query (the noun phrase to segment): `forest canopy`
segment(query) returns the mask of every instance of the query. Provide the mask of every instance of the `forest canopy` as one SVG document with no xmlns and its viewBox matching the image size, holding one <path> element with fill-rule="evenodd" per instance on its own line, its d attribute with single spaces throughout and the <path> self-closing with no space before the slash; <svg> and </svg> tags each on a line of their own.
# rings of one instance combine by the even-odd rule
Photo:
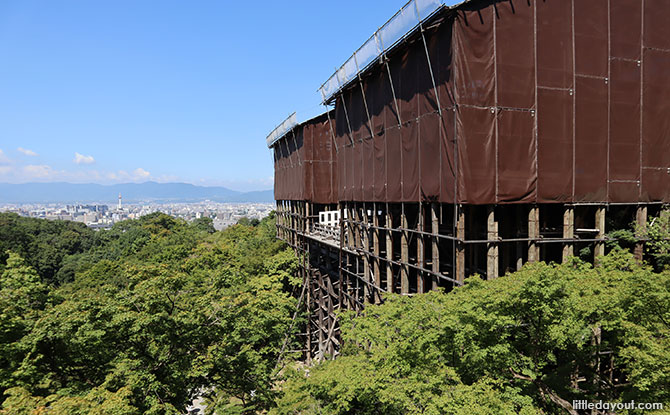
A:
<svg viewBox="0 0 670 415">
<path fill-rule="evenodd" d="M 205 397 L 209 413 L 226 414 L 576 414 L 572 400 L 665 403 L 670 411 L 670 277 L 667 261 L 668 216 L 649 221 L 647 251 L 653 264 L 638 263 L 628 251 L 612 243 L 611 252 L 594 266 L 576 259 L 564 264 L 528 264 L 521 270 L 489 282 L 473 276 L 451 293 L 437 291 L 411 297 L 389 295 L 381 305 L 370 305 L 361 313 L 341 312 L 339 319 L 344 343 L 339 358 L 304 367 L 298 354 L 281 353 L 301 348 L 299 334 L 305 316 L 296 312 L 302 281 L 297 278 L 297 260 L 293 251 L 276 239 L 273 215 L 259 222 L 246 221 L 217 233 L 206 219 L 189 223 L 159 213 L 119 223 L 110 230 L 95 232 L 74 222 L 50 222 L 2 213 L 0 221 L 0 414 L 182 414 L 195 397 Z"/>
</svg>

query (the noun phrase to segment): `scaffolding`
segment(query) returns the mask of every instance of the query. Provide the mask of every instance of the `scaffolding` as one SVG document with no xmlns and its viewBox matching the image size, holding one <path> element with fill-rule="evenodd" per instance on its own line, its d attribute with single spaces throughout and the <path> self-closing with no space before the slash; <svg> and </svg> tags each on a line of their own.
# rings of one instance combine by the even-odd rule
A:
<svg viewBox="0 0 670 415">
<path fill-rule="evenodd" d="M 294 125 L 270 145 L 274 149 L 278 237 L 288 242 L 305 259 L 303 272 L 309 293 L 308 356 L 323 358 L 338 353 L 337 309 L 361 310 L 367 305 L 381 302 L 385 292 L 411 296 L 438 288 L 452 290 L 474 274 L 491 280 L 516 270 L 529 261 L 563 262 L 576 255 L 595 263 L 606 253 L 609 232 L 636 224 L 639 229 L 670 200 L 670 142 L 666 121 L 670 116 L 670 82 L 664 74 L 670 73 L 670 39 L 662 35 L 670 3 L 662 1 L 625 2 L 599 1 L 471 0 L 450 8 L 437 1 L 411 1 L 384 25 L 320 88 L 323 101 L 335 108 L 309 121 Z M 340 211 L 338 229 L 320 226 L 319 212 Z M 644 240 L 638 240 L 634 255 L 642 259 Z"/>
</svg>

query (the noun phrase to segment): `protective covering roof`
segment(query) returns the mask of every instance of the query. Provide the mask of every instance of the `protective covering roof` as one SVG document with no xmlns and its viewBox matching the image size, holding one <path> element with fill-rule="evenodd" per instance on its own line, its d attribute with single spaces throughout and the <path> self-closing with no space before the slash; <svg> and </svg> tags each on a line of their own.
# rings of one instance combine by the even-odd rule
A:
<svg viewBox="0 0 670 415">
<path fill-rule="evenodd" d="M 424 22 L 428 20 L 443 7 L 448 7 L 443 0 L 411 0 L 380 28 L 318 89 L 322 97 L 324 104 L 328 102 L 341 90 L 353 80 L 357 79 L 358 75 L 372 65 L 381 56 L 391 49 L 399 42 L 413 32 Z M 472 0 L 467 0 L 451 7 L 457 7 Z"/>
<path fill-rule="evenodd" d="M 279 140 L 286 134 L 290 131 L 298 124 L 296 114 L 295 112 L 290 115 L 280 124 L 267 136 L 266 141 L 268 148 L 270 148 Z"/>
</svg>

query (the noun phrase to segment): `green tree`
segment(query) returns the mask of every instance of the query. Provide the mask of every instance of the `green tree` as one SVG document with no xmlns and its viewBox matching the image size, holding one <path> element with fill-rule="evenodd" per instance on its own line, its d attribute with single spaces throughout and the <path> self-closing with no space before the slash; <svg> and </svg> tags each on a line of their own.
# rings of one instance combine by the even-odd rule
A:
<svg viewBox="0 0 670 415">
<path fill-rule="evenodd" d="M 284 387 L 276 413 L 285 414 L 412 413 L 574 413 L 570 403 L 576 399 L 613 401 L 670 402 L 670 325 L 670 272 L 654 273 L 650 267 L 638 264 L 627 251 L 614 250 L 595 268 L 578 260 L 563 265 L 529 264 L 520 271 L 492 281 L 470 278 L 465 285 L 448 294 L 433 292 L 412 297 L 389 296 L 383 305 L 369 306 L 360 316 L 345 312 L 340 318 L 344 344 L 341 357 L 309 369 L 307 377 L 304 372 L 294 373 Z M 474 412 L 468 409 L 474 403 Z"/>
<path fill-rule="evenodd" d="M 181 413 L 194 397 L 205 391 L 212 391 L 212 407 L 234 407 L 246 414 L 274 405 L 277 360 L 297 301 L 290 295 L 296 264 L 294 256 L 275 240 L 271 224 L 260 224 L 255 227 L 238 225 L 225 232 L 217 233 L 157 213 L 137 220 L 124 222 L 98 234 L 88 250 L 70 256 L 64 262 L 74 276 L 72 281 L 47 290 L 36 275 L 12 257 L 3 275 L 23 281 L 10 286 L 27 288 L 26 278 L 45 292 L 42 298 L 33 289 L 23 297 L 38 299 L 34 318 L 2 339 L 7 364 L 0 390 L 5 396 L 2 409 L 9 414 L 49 408 L 50 413 L 131 413 L 168 414 Z M 25 303 L 5 325 L 9 327 L 25 315 Z"/>
</svg>

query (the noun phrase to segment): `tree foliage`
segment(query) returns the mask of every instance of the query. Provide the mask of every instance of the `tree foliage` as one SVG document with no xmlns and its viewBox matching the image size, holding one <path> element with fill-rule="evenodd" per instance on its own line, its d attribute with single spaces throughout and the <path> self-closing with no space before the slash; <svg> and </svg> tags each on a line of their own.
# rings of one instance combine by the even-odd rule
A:
<svg viewBox="0 0 670 415">
<path fill-rule="evenodd" d="M 277 364 L 281 350 L 297 349 L 284 341 L 296 338 L 290 330 L 301 326 L 293 321 L 299 284 L 295 254 L 275 238 L 274 215 L 257 223 L 244 220 L 222 232 L 214 232 L 209 219 L 189 223 L 158 213 L 116 224 L 108 231 L 93 232 L 74 224 L 41 221 L 0 214 L 0 245 L 4 249 L 0 269 L 0 414 L 181 414 L 196 395 L 206 397 L 209 414 L 550 414 L 571 413 L 572 400 L 670 403 L 670 270 L 667 266 L 669 215 L 650 219 L 644 231 L 653 266 L 638 263 L 629 252 L 617 246 L 594 267 L 576 258 L 565 264 L 528 264 L 520 271 L 489 282 L 475 276 L 451 293 L 433 292 L 412 297 L 389 295 L 383 305 L 369 305 L 362 314 L 342 313 L 339 317 L 343 340 L 340 357 L 306 368 L 299 361 L 280 368 Z"/>
<path fill-rule="evenodd" d="M 311 368 L 306 376 L 300 371 L 293 374 L 275 413 L 282 414 L 385 414 L 568 413 L 573 400 L 606 401 L 670 402 L 670 272 L 657 274 L 649 267 L 638 264 L 627 251 L 614 250 L 595 267 L 577 260 L 564 265 L 528 264 L 521 271 L 492 281 L 470 278 L 464 286 L 451 293 L 433 292 L 412 297 L 390 296 L 383 305 L 369 306 L 361 316 L 346 312 L 341 318 L 345 346 L 340 357 Z"/>
<path fill-rule="evenodd" d="M 86 236 L 87 250 L 70 250 L 60 263 L 73 275 L 72 280 L 59 284 L 48 275 L 39 276 L 29 262 L 10 252 L 0 280 L 0 341 L 0 392 L 5 395 L 1 413 L 39 413 L 49 407 L 49 413 L 62 414 L 169 414 L 182 413 L 195 396 L 209 393 L 218 406 L 231 405 L 245 414 L 272 406 L 275 397 L 276 361 L 290 324 L 296 301 L 290 294 L 296 261 L 274 237 L 274 218 L 269 218 L 255 226 L 236 225 L 223 232 L 213 232 L 205 220 L 190 224 L 161 214 L 153 214 L 136 220 L 119 223 L 110 230 Z M 71 238 L 67 233 L 57 232 L 52 238 Z"/>
</svg>

